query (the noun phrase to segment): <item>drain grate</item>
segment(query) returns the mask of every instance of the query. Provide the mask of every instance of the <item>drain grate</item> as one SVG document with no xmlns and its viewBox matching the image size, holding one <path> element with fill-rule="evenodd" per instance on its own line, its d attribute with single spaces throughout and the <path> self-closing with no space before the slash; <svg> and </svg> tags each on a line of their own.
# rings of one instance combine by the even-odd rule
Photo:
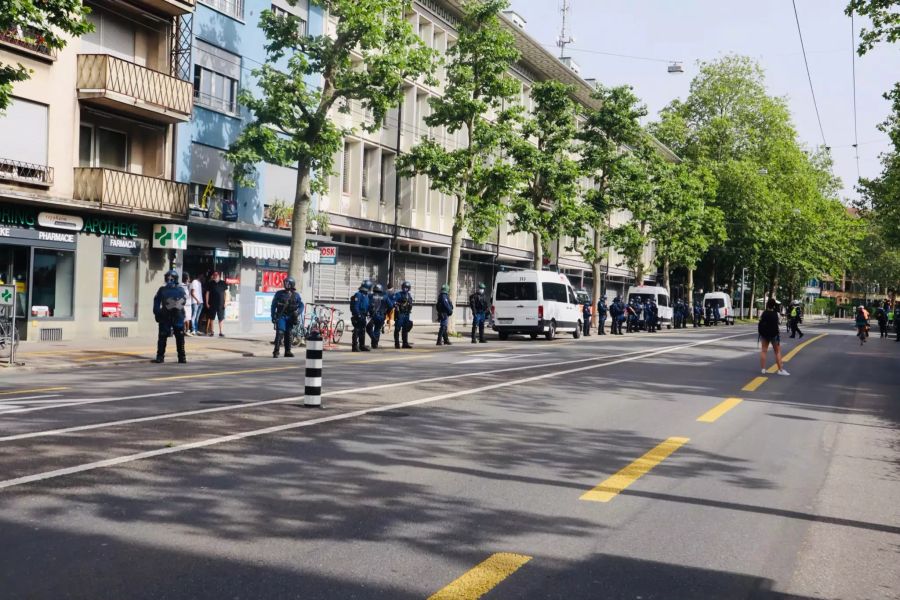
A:
<svg viewBox="0 0 900 600">
<path fill-rule="evenodd" d="M 40 341 L 62 341 L 62 328 L 41 328 L 39 332 L 39 337 Z"/>
<path fill-rule="evenodd" d="M 109 338 L 127 338 L 129 334 L 129 327 L 109 327 Z"/>
</svg>

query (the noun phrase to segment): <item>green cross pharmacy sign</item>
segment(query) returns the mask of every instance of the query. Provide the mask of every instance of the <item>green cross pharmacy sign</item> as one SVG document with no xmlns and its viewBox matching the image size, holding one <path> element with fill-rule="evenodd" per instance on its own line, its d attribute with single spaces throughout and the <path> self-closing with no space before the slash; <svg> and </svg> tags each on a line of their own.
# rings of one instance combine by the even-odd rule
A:
<svg viewBox="0 0 900 600">
<path fill-rule="evenodd" d="M 152 248 L 183 250 L 187 248 L 187 226 L 175 224 L 155 224 L 153 227 Z"/>
<path fill-rule="evenodd" d="M 14 302 L 16 288 L 12 285 L 6 285 L 4 286 L 0 286 L 0 306 L 13 306 Z"/>
</svg>

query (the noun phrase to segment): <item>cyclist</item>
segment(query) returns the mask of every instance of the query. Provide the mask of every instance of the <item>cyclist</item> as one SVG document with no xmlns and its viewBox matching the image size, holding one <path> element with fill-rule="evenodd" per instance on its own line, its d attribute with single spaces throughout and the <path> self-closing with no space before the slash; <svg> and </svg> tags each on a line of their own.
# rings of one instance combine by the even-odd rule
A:
<svg viewBox="0 0 900 600">
<path fill-rule="evenodd" d="M 855 323 L 858 332 L 857 335 L 860 339 L 860 345 L 863 345 L 868 337 L 869 317 L 868 313 L 863 305 L 859 305 L 856 310 Z"/>
<path fill-rule="evenodd" d="M 297 323 L 303 308 L 302 298 L 296 290 L 296 283 L 293 277 L 286 277 L 283 282 L 283 289 L 276 292 L 271 304 L 271 319 L 276 331 L 273 354 L 273 358 L 278 358 L 282 341 L 284 342 L 284 357 L 288 358 L 294 356 L 291 351 L 292 333 L 294 327 Z"/>
</svg>

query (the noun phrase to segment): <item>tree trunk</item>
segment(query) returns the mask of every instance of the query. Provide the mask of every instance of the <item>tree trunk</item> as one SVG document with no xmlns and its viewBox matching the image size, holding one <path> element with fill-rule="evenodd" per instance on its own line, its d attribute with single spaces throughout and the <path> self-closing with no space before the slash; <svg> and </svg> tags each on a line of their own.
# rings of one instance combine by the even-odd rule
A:
<svg viewBox="0 0 900 600">
<path fill-rule="evenodd" d="M 602 293 L 601 280 L 602 275 L 601 264 L 602 259 L 600 257 L 601 244 L 600 233 L 595 230 L 594 237 L 595 260 L 591 264 L 593 280 L 592 287 L 592 297 L 593 307 L 591 321 L 591 328 L 596 329 L 599 323 L 596 307 Z"/>
<path fill-rule="evenodd" d="M 691 308 L 693 305 L 694 283 L 694 268 L 688 268 L 687 289 L 687 296 L 686 300 Z"/>
<path fill-rule="evenodd" d="M 304 259 L 306 247 L 308 212 L 311 201 L 310 178 L 310 170 L 308 164 L 299 163 L 292 221 L 292 234 L 289 258 L 289 275 L 295 279 L 298 289 L 302 289 L 304 270 Z M 315 301 L 312 297 L 309 301 Z"/>
<path fill-rule="evenodd" d="M 711 292 L 715 291 L 716 280 L 716 276 L 717 260 L 713 256 L 709 278 L 709 284 L 708 288 L 705 292 Z"/>
<path fill-rule="evenodd" d="M 541 236 L 540 232 L 532 232 L 532 237 L 534 257 L 533 268 L 538 271 L 541 271 L 543 267 L 543 253 Z M 499 245 L 499 238 L 498 243 Z"/>
<path fill-rule="evenodd" d="M 751 294 L 750 295 L 749 302 L 750 308 L 748 312 L 748 317 L 752 317 L 755 306 L 755 297 L 757 285 L 757 278 L 754 270 L 752 274 Z"/>
<path fill-rule="evenodd" d="M 670 262 L 668 258 L 664 258 L 662 266 L 663 274 L 663 286 L 671 297 L 670 280 Z"/>
<path fill-rule="evenodd" d="M 454 299 L 457 292 L 457 286 L 459 266 L 464 229 L 465 203 L 462 198 L 457 198 L 457 208 L 452 230 L 451 244 L 448 268 L 448 284 Z M 448 329 L 450 333 L 455 333 L 455 320 L 450 318 Z M 498 244 L 501 243 L 498 236 Z"/>
</svg>

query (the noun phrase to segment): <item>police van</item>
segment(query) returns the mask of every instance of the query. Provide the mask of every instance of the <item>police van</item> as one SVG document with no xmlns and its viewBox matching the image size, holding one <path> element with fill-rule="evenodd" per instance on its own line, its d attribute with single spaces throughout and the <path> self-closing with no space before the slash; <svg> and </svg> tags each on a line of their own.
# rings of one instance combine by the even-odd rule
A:
<svg viewBox="0 0 900 600">
<path fill-rule="evenodd" d="M 727 325 L 735 325 L 735 313 L 732 304 L 732 300 L 730 296 L 723 292 L 711 292 L 704 294 L 703 301 L 704 312 L 708 308 L 714 308 L 718 307 L 720 319 Z"/>
<path fill-rule="evenodd" d="M 629 304 L 633 298 L 637 298 L 642 304 L 651 299 L 657 303 L 659 324 L 671 329 L 673 318 L 673 309 L 668 291 L 664 287 L 654 286 L 631 286 L 628 290 L 625 302 Z"/>
<path fill-rule="evenodd" d="M 498 273 L 494 284 L 492 310 L 494 328 L 502 341 L 512 334 L 528 334 L 533 340 L 542 334 L 549 340 L 555 339 L 557 332 L 570 332 L 576 340 L 582 335 L 582 308 L 567 277 L 560 273 L 548 271 L 523 270 Z"/>
</svg>

